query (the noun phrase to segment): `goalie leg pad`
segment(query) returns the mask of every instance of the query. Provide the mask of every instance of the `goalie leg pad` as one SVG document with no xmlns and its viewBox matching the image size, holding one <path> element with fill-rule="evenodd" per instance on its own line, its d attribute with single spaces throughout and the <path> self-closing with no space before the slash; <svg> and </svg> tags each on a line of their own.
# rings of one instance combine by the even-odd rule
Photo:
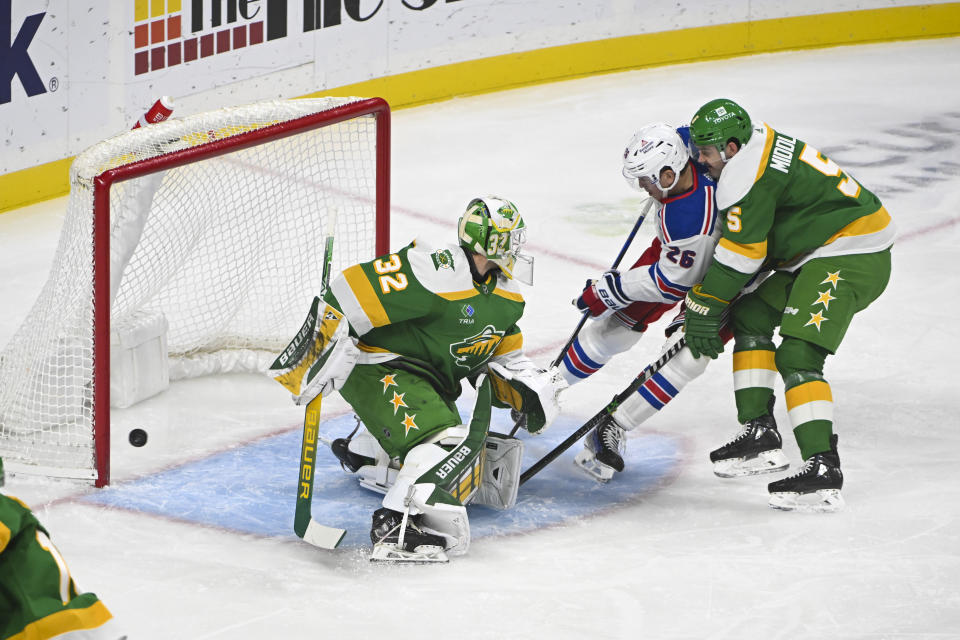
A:
<svg viewBox="0 0 960 640">
<path fill-rule="evenodd" d="M 491 507 L 500 510 L 509 509 L 515 505 L 518 492 L 523 452 L 523 442 L 516 438 L 492 432 L 488 435 L 485 445 L 485 458 L 482 469 L 482 479 L 480 487 L 472 497 L 472 503 Z"/>
<path fill-rule="evenodd" d="M 437 444 L 423 444 L 415 447 L 409 452 L 392 486 L 386 493 L 382 503 L 384 507 L 401 512 L 407 511 L 410 516 L 422 516 L 423 530 L 443 537 L 446 542 L 446 552 L 450 555 L 462 555 L 468 551 L 470 539 L 469 522 L 465 507 L 456 499 L 434 482 L 423 482 L 422 478 L 431 478 L 436 469 L 448 461 L 451 454 Z"/>
<path fill-rule="evenodd" d="M 467 553 L 470 541 L 469 521 L 464 505 L 480 485 L 485 439 L 489 428 L 492 392 L 489 377 L 482 376 L 478 379 L 476 403 L 468 427 L 464 429 L 449 428 L 440 441 L 445 443 L 453 439 L 450 434 L 464 434 L 460 440 L 451 445 L 432 443 L 426 443 L 415 446 L 407 453 L 394 485 L 384 497 L 383 506 L 396 511 L 405 511 L 411 516 L 422 515 L 424 530 L 444 537 L 447 543 L 446 552 L 452 556 Z"/>
</svg>

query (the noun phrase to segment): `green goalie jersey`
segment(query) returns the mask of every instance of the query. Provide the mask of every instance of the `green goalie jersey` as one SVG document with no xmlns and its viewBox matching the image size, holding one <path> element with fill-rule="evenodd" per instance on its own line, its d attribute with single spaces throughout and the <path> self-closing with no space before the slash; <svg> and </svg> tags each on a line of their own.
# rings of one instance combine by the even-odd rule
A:
<svg viewBox="0 0 960 640">
<path fill-rule="evenodd" d="M 427 378 L 440 393 L 452 399 L 459 396 L 461 379 L 478 372 L 491 357 L 505 355 L 522 349 L 522 335 L 516 324 L 523 312 L 524 302 L 515 281 L 506 278 L 497 270 L 490 272 L 483 283 L 474 282 L 466 252 L 456 244 L 431 246 L 418 239 L 395 253 L 347 268 L 332 283 L 324 300 L 343 312 L 350 324 L 352 334 L 359 337 L 358 347 L 364 354 L 358 364 L 370 364 L 391 361 L 391 365 L 410 370 Z"/>
<path fill-rule="evenodd" d="M 726 217 L 714 262 L 704 279 L 704 289 L 727 299 L 732 298 L 748 278 L 763 268 L 794 270 L 813 258 L 839 255 L 872 253 L 886 249 L 893 244 L 895 229 L 890 216 L 877 197 L 815 148 L 762 123 L 755 127 L 749 141 L 725 166 L 717 186 L 717 204 Z"/>
</svg>

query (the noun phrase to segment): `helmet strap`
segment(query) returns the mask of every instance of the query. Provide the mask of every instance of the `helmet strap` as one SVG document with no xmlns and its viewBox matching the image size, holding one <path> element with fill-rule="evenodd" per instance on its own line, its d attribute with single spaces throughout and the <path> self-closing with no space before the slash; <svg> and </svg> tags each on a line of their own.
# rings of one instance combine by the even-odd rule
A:
<svg viewBox="0 0 960 640">
<path fill-rule="evenodd" d="M 494 267 L 488 271 L 486 275 L 481 275 L 474 260 L 474 254 L 479 255 L 484 255 L 475 252 L 466 247 L 461 246 L 467 258 L 467 262 L 473 279 L 476 283 L 481 284 L 486 283 L 493 273 L 494 270 L 499 270 L 501 267 L 492 261 L 489 262 Z"/>
</svg>

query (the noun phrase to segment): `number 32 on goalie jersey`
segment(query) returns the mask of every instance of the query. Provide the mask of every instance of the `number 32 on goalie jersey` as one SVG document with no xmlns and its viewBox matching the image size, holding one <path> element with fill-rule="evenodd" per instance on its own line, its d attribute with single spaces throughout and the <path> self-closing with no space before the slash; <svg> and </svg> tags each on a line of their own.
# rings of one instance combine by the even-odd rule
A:
<svg viewBox="0 0 960 640">
<path fill-rule="evenodd" d="M 399 291 L 404 290 L 408 285 L 408 281 L 406 275 L 402 273 L 397 273 L 403 266 L 398 254 L 390 254 L 388 262 L 381 259 L 373 260 L 373 267 L 375 271 L 379 276 L 379 282 L 382 292 L 386 294 L 394 290 Z"/>
</svg>

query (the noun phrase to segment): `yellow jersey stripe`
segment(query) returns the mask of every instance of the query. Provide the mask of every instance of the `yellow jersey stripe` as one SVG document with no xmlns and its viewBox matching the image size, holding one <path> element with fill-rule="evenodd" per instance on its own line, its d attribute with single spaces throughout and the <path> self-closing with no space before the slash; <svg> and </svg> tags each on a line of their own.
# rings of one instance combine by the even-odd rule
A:
<svg viewBox="0 0 960 640">
<path fill-rule="evenodd" d="M 522 333 L 518 333 L 506 336 L 499 342 L 499 343 L 494 351 L 494 356 L 499 356 L 521 349 L 523 345 L 523 340 Z"/>
<path fill-rule="evenodd" d="M 807 403 L 824 401 L 832 403 L 832 395 L 830 387 L 827 382 L 818 380 L 805 383 L 789 389 L 785 393 L 788 411 Z"/>
<path fill-rule="evenodd" d="M 86 608 L 65 609 L 44 617 L 25 626 L 21 632 L 12 636 L 7 640 L 30 640 L 36 638 L 52 638 L 69 632 L 96 628 L 102 625 L 113 617 L 109 611 L 102 602 L 98 601 Z"/>
<path fill-rule="evenodd" d="M 767 126 L 767 136 L 764 147 L 755 182 L 759 181 L 762 176 L 769 161 L 770 155 L 772 150 L 775 133 L 772 127 Z"/>
<path fill-rule="evenodd" d="M 873 213 L 855 220 L 845 226 L 827 240 L 824 245 L 830 244 L 841 237 L 858 236 L 866 235 L 880 231 L 886 228 L 891 223 L 891 217 L 885 207 L 881 207 L 880 209 Z"/>
<path fill-rule="evenodd" d="M 752 260 L 762 260 L 766 258 L 767 252 L 767 240 L 756 243 L 737 243 L 722 237 L 718 244 L 727 250 Z"/>
<path fill-rule="evenodd" d="M 354 265 L 344 270 L 343 275 L 361 308 L 374 328 L 390 324 L 390 320 L 374 289 L 360 265 Z"/>
<path fill-rule="evenodd" d="M 357 347 L 360 351 L 368 353 L 392 353 L 390 350 L 370 345 L 363 342 L 359 340 Z"/>
<path fill-rule="evenodd" d="M 498 288 L 493 291 L 493 294 L 516 302 L 524 302 L 523 298 L 521 294 L 516 292 L 512 292 Z"/>
<path fill-rule="evenodd" d="M 733 355 L 733 368 L 735 372 L 737 371 L 753 369 L 764 369 L 776 371 L 775 358 L 775 351 L 759 349 L 757 350 L 752 350 L 736 352 Z"/>
<path fill-rule="evenodd" d="M 439 293 L 435 294 L 444 299 L 452 301 L 467 299 L 481 294 L 475 289 L 461 291 Z"/>
</svg>

